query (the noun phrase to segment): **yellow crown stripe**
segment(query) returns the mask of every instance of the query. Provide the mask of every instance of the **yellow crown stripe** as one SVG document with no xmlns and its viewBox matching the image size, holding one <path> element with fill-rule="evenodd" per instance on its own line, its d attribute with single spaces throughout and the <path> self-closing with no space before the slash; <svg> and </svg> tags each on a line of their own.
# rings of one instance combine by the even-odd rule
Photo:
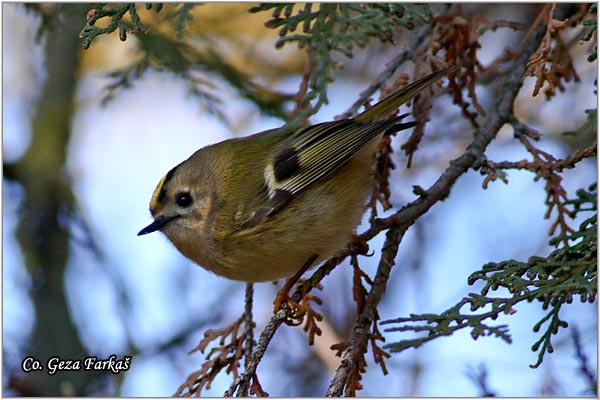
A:
<svg viewBox="0 0 600 400">
<path fill-rule="evenodd" d="M 158 199 L 160 195 L 160 193 L 163 187 L 166 180 L 168 174 L 166 174 L 166 175 L 162 177 L 157 186 L 152 196 L 150 204 L 150 208 L 153 209 L 157 207 L 158 205 Z"/>
<path fill-rule="evenodd" d="M 172 168 L 159 182 L 152 196 L 150 204 L 150 209 L 153 210 L 158 206 L 159 202 L 162 202 L 166 192 L 165 186 L 172 178 L 179 165 Z"/>
</svg>

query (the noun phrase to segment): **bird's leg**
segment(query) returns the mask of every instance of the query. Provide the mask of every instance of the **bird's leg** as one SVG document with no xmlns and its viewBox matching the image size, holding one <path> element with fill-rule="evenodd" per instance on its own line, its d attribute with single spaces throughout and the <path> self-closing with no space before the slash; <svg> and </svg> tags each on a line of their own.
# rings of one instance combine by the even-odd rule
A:
<svg viewBox="0 0 600 400">
<path fill-rule="evenodd" d="M 309 259 L 298 271 L 294 276 L 288 279 L 278 293 L 273 303 L 274 305 L 274 313 L 276 313 L 281 309 L 283 304 L 287 303 L 292 309 L 301 307 L 300 305 L 292 300 L 289 295 L 289 292 L 292 288 L 299 280 L 302 275 L 307 271 L 317 258 L 318 256 L 317 254 L 313 254 Z"/>
<path fill-rule="evenodd" d="M 369 256 L 373 254 L 369 254 L 369 246 L 368 242 L 361 238 L 357 235 L 354 235 L 349 245 L 349 248 L 351 252 L 357 255 Z"/>
</svg>

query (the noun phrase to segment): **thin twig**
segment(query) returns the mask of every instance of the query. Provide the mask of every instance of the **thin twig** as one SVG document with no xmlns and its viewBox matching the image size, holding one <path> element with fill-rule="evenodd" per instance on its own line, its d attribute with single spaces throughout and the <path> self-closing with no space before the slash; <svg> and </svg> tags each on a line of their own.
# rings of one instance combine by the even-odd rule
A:
<svg viewBox="0 0 600 400">
<path fill-rule="evenodd" d="M 381 72 L 367 88 L 360 93 L 358 98 L 350 108 L 342 114 L 338 115 L 335 119 L 342 119 L 349 118 L 356 115 L 359 108 L 366 103 L 371 96 L 384 84 L 403 63 L 410 59 L 417 49 L 429 35 L 433 28 L 433 24 L 429 24 L 421 32 L 411 44 L 410 46 L 393 58 L 390 62 L 386 64 L 386 68 Z"/>
<path fill-rule="evenodd" d="M 297 93 L 293 99 L 295 106 L 291 113 L 289 114 L 288 121 L 292 121 L 297 118 L 300 112 L 310 106 L 310 103 L 306 102 L 305 97 L 308 92 L 310 81 L 311 74 L 314 68 L 314 64 L 311 62 L 310 51 L 311 50 L 307 50 L 306 57 L 306 63 L 305 68 L 303 73 L 303 77 L 301 82 Z"/>
<path fill-rule="evenodd" d="M 588 360 L 586 355 L 583 350 L 583 345 L 582 347 L 579 331 L 576 326 L 573 326 L 571 330 L 573 342 L 575 347 L 576 357 L 579 363 L 579 371 L 585 380 L 588 386 L 588 389 L 591 393 L 598 394 L 597 385 L 598 387 L 597 374 L 593 372 L 591 368 L 588 364 Z"/>
<path fill-rule="evenodd" d="M 237 397 L 242 396 L 247 393 L 250 385 L 250 380 L 255 373 L 257 367 L 263 356 L 270 341 L 280 325 L 287 319 L 291 311 L 285 304 L 280 311 L 273 315 L 261 333 L 260 337 L 256 346 L 250 357 L 244 373 L 238 378 L 234 380 L 224 395 L 226 397 L 230 397 L 234 395 L 237 388 Z"/>
<path fill-rule="evenodd" d="M 516 161 L 507 161 L 499 162 L 485 161 L 494 169 L 514 169 L 525 170 L 536 173 L 542 168 L 545 168 L 557 172 L 561 172 L 566 169 L 570 169 L 575 168 L 578 163 L 583 159 L 597 156 L 597 142 L 594 142 L 593 144 L 585 148 L 579 150 L 563 159 L 552 160 L 545 164 L 542 164 L 526 160 Z"/>
<path fill-rule="evenodd" d="M 270 342 L 280 325 L 289 319 L 292 313 L 291 309 L 285 302 L 279 311 L 271 316 L 269 321 L 261 333 L 256 346 L 251 355 L 245 371 L 241 376 L 233 381 L 229 389 L 225 392 L 224 396 L 229 397 L 235 394 L 239 396 L 246 392 L 250 385 L 250 381 L 255 374 L 258 366 L 263 357 Z M 333 258 L 323 263 L 321 267 L 314 272 L 310 278 L 302 282 L 296 289 L 290 299 L 294 302 L 299 303 L 306 294 L 307 294 L 345 258 L 351 253 L 348 249 L 338 257 Z"/>
<path fill-rule="evenodd" d="M 496 393 L 489 387 L 488 376 L 488 371 L 486 366 L 483 362 L 477 367 L 469 366 L 467 371 L 467 375 L 470 380 L 477 386 L 480 392 L 481 397 L 497 397 Z"/>
<path fill-rule="evenodd" d="M 246 336 L 245 346 L 244 350 L 245 354 L 245 366 L 248 366 L 251 354 L 252 354 L 254 337 L 253 339 L 253 324 L 254 326 L 253 317 L 253 296 L 254 292 L 252 283 L 246 283 L 245 302 L 245 308 L 244 317 Z"/>
<path fill-rule="evenodd" d="M 471 168 L 477 167 L 487 147 L 495 137 L 500 128 L 507 122 L 513 111 L 513 104 L 522 84 L 523 77 L 528 59 L 539 46 L 546 30 L 545 25 L 541 25 L 532 34 L 519 56 L 514 59 L 511 74 L 498 81 L 498 86 L 507 88 L 501 95 L 493 108 L 495 112 L 489 115 L 482 127 L 478 128 L 474 134 L 474 139 L 461 156 L 453 161 L 436 182 L 415 201 L 407 205 L 385 221 L 384 225 L 393 222 L 386 236 L 379 265 L 364 310 L 359 316 L 348 341 L 349 345 L 345 351 L 339 367 L 327 391 L 327 396 L 341 396 L 350 374 L 357 362 L 357 355 L 365 352 L 368 341 L 369 328 L 374 321 L 377 307 L 385 291 L 387 283 L 397 252 L 400 241 L 407 230 L 415 221 L 435 204 L 449 195 L 450 189 L 459 177 Z M 374 224 L 381 228 L 382 219 L 376 219 Z M 371 232 L 373 227 L 366 232 Z"/>
</svg>

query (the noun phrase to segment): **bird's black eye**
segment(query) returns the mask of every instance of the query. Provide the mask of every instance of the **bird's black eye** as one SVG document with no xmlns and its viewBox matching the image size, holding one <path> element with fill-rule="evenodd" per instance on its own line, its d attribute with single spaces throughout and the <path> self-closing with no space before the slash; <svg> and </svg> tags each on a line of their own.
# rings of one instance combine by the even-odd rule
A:
<svg viewBox="0 0 600 400">
<path fill-rule="evenodd" d="M 192 203 L 192 197 L 190 193 L 188 192 L 182 192 L 176 195 L 176 204 L 179 206 L 184 208 L 189 207 Z"/>
</svg>

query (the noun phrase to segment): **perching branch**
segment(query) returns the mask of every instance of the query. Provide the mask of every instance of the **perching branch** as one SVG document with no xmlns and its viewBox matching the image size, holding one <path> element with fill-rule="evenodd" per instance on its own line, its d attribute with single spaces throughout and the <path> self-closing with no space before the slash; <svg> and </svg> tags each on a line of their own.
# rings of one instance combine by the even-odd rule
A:
<svg viewBox="0 0 600 400">
<path fill-rule="evenodd" d="M 450 162 L 450 165 L 432 186 L 423 192 L 418 199 L 410 203 L 391 216 L 383 219 L 376 219 L 369 230 L 364 233 L 368 236 L 389 227 L 372 289 L 368 296 L 365 308 L 357 320 L 349 340 L 350 346 L 345 350 L 342 360 L 327 392 L 327 396 L 341 396 L 347 383 L 351 372 L 356 366 L 358 355 L 365 352 L 368 341 L 368 328 L 373 322 L 377 307 L 384 293 L 401 239 L 411 225 L 434 205 L 448 196 L 450 189 L 459 177 L 471 168 L 478 168 L 487 147 L 495 137 L 500 128 L 508 121 L 513 111 L 513 104 L 522 84 L 527 62 L 538 47 L 545 33 L 545 25 L 534 30 L 519 56 L 512 61 L 512 73 L 507 75 L 497 82 L 498 86 L 507 88 L 499 97 L 493 108 L 495 112 L 489 115 L 482 126 L 475 131 L 473 140 L 462 156 Z"/>
<path fill-rule="evenodd" d="M 245 372 L 233 381 L 229 389 L 225 392 L 224 396 L 229 397 L 236 395 L 240 396 L 247 391 L 256 372 L 256 370 L 266 351 L 271 340 L 280 326 L 292 316 L 293 311 L 286 302 L 281 309 L 272 316 L 261 333 L 247 366 Z M 300 303 L 304 296 L 309 293 L 312 288 L 317 287 L 320 281 L 332 271 L 332 269 L 351 253 L 347 250 L 340 258 L 333 258 L 325 262 L 320 268 L 315 271 L 309 279 L 304 281 L 296 287 L 296 289 L 290 298 L 292 302 Z"/>
<path fill-rule="evenodd" d="M 247 366 L 250 360 L 254 344 L 253 329 L 254 325 L 253 316 L 253 301 L 254 287 L 252 283 L 246 283 L 245 302 L 245 309 L 244 314 L 246 334 L 245 342 L 244 347 L 245 365 Z"/>
</svg>

